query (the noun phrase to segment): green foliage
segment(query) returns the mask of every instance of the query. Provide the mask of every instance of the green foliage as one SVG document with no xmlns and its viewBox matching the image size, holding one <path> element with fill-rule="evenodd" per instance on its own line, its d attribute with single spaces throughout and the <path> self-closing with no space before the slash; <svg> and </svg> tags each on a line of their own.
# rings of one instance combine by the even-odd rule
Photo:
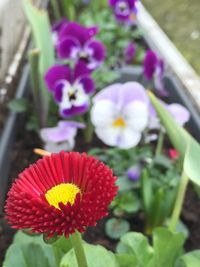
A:
<svg viewBox="0 0 200 267">
<path fill-rule="evenodd" d="M 116 254 L 116 259 L 120 267 L 133 267 L 137 266 L 137 260 L 135 256 L 134 255 L 122 254 Z"/>
<path fill-rule="evenodd" d="M 29 106 L 28 101 L 26 99 L 22 98 L 18 99 L 14 99 L 9 102 L 8 106 L 11 111 L 19 113 L 24 112 L 26 112 L 28 110 Z"/>
<path fill-rule="evenodd" d="M 185 240 L 183 235 L 179 233 L 173 233 L 168 230 L 164 228 L 156 228 L 153 234 L 153 246 L 150 245 L 147 238 L 143 235 L 139 233 L 133 232 L 128 233 L 123 236 L 117 247 L 117 257 L 120 267 L 128 267 L 128 262 L 130 262 L 129 256 L 131 256 L 133 260 L 131 267 L 175 267 L 175 264 L 180 255 L 182 251 L 183 245 Z"/>
<path fill-rule="evenodd" d="M 199 267 L 200 265 L 200 250 L 197 250 L 190 252 L 182 256 L 178 261 L 175 267 Z"/>
<path fill-rule="evenodd" d="M 11 245 L 7 251 L 6 256 L 4 263 L 4 267 L 14 267 L 12 266 L 19 267 L 36 267 L 34 266 L 41 267 L 53 267 L 53 265 L 50 265 L 50 263 L 48 259 L 44 253 L 41 246 L 37 244 L 31 243 L 27 244 L 15 244 Z"/>
<path fill-rule="evenodd" d="M 36 235 L 26 234 L 22 231 L 18 231 L 14 237 L 13 242 L 7 251 L 5 258 L 4 265 L 6 267 L 10 267 L 14 266 L 19 267 L 36 267 L 34 266 L 43 267 L 53 267 L 58 266 L 64 254 L 68 252 L 71 248 L 71 244 L 69 240 L 64 237 L 60 237 L 57 241 L 50 245 L 46 244 L 43 240 L 43 235 Z"/>
<path fill-rule="evenodd" d="M 41 104 L 41 116 L 43 116 L 43 121 L 46 122 L 48 112 L 49 94 L 45 85 L 44 79 L 44 75 L 49 67 L 54 64 L 55 58 L 54 53 L 54 49 L 51 34 L 51 28 L 49 19 L 47 11 L 38 9 L 34 7 L 30 0 L 23 0 L 24 11 L 31 26 L 35 48 L 37 48 L 40 54 L 39 59 L 39 63 L 38 76 L 40 87 L 41 92 L 40 97 L 40 101 L 37 102 Z"/>
<path fill-rule="evenodd" d="M 97 91 L 102 89 L 109 84 L 111 84 L 117 80 L 120 76 L 119 72 L 115 71 L 117 70 L 112 70 L 108 68 L 104 63 L 100 68 L 93 72 L 92 76 L 95 81 L 95 86 L 96 84 Z M 105 74 L 106 72 L 106 76 Z"/>
<path fill-rule="evenodd" d="M 114 267 L 118 267 L 115 257 L 113 253 L 98 245 L 98 246 L 86 244 L 84 244 L 84 250 L 86 255 L 88 266 L 89 267 L 101 267 L 105 266 Z M 71 249 L 62 259 L 60 265 L 60 267 L 78 267 L 75 255 L 74 249 Z"/>
<path fill-rule="evenodd" d="M 110 219 L 106 222 L 105 229 L 107 236 L 108 236 L 112 239 L 119 239 L 121 237 L 130 230 L 130 225 L 126 220 L 118 219 L 112 218 L 114 219 Z"/>
<path fill-rule="evenodd" d="M 143 204 L 144 214 L 145 212 L 146 233 L 151 234 L 152 229 L 158 226 L 163 225 L 168 217 L 171 213 L 173 208 L 176 197 L 178 184 L 180 179 L 179 175 L 177 173 L 176 169 L 171 166 L 171 168 L 163 170 L 162 167 L 160 170 L 157 165 L 153 168 L 148 166 L 144 169 L 143 174 L 141 180 L 141 192 Z"/>
<path fill-rule="evenodd" d="M 55 267 L 56 263 L 53 250 L 51 246 L 47 245 L 43 242 L 43 240 L 42 236 L 32 236 L 22 233 L 24 232 L 18 231 L 20 232 L 17 232 L 14 238 L 13 244 L 11 245 L 7 251 L 5 258 L 4 265 L 6 267 L 10 267 L 14 266 L 19 267 L 36 267 L 34 266 L 43 267 Z"/>
<path fill-rule="evenodd" d="M 164 228 L 156 228 L 153 234 L 153 241 L 154 255 L 153 257 L 149 263 L 148 267 L 161 267 L 159 266 L 166 267 L 174 267 L 176 261 L 181 251 L 184 244 L 185 239 L 182 233 L 173 233 L 168 230 Z"/>
<path fill-rule="evenodd" d="M 144 161 L 149 158 L 152 158 L 153 156 L 151 147 L 147 146 L 145 147 L 136 147 L 132 149 L 127 150 L 123 150 L 118 148 L 111 148 L 107 149 L 95 148 L 90 149 L 89 152 L 92 155 L 96 157 L 100 160 L 104 162 L 109 165 L 109 167 L 113 169 L 115 174 L 119 179 L 126 178 L 127 178 L 127 174 L 126 173 L 129 167 L 136 164 L 141 161 Z M 129 187 L 131 183 L 133 187 L 136 187 L 135 183 L 132 182 L 127 184 Z"/>
<path fill-rule="evenodd" d="M 129 150 L 111 149 L 93 149 L 89 152 L 108 164 L 114 171 L 114 172 L 118 177 L 117 184 L 119 187 L 119 192 L 117 196 L 113 201 L 111 205 L 114 215 L 118 217 L 127 216 L 132 216 L 140 210 L 145 212 L 145 218 L 146 232 L 150 235 L 154 227 L 163 225 L 171 213 L 173 208 L 180 176 L 177 172 L 177 168 L 168 157 L 161 155 L 153 157 L 151 147 L 142 147 Z M 135 182 L 128 179 L 127 175 L 127 171 L 130 166 L 141 163 L 143 167 L 143 174 L 139 181 Z"/>
<path fill-rule="evenodd" d="M 116 216 L 120 216 L 124 215 L 129 214 L 133 215 L 134 213 L 138 212 L 141 207 L 141 203 L 139 198 L 135 192 L 133 191 L 127 191 L 122 194 L 120 194 L 117 196 L 116 196 L 111 205 L 111 209 L 112 208 L 114 213 Z"/>
<path fill-rule="evenodd" d="M 135 267 L 136 266 L 146 267 L 148 262 L 149 262 L 153 255 L 153 250 L 149 244 L 147 238 L 143 235 L 139 233 L 133 232 L 132 232 L 125 234 L 121 239 L 120 244 L 119 242 L 117 249 L 118 254 L 125 254 L 130 255 L 135 257 L 137 265 L 136 263 Z"/>
</svg>

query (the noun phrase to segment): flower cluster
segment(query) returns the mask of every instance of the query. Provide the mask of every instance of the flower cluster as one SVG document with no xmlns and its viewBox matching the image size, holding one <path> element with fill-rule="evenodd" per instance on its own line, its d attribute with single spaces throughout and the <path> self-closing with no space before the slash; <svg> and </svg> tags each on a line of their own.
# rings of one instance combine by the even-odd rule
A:
<svg viewBox="0 0 200 267">
<path fill-rule="evenodd" d="M 77 114 L 83 113 L 87 111 L 89 106 L 89 96 L 94 92 L 95 88 L 94 82 L 91 77 L 91 72 L 101 65 L 105 57 L 105 48 L 102 43 L 94 38 L 98 32 L 98 27 L 85 27 L 75 22 L 68 22 L 64 19 L 53 26 L 53 34 L 57 53 L 59 60 L 69 60 L 73 65 L 57 64 L 51 67 L 47 72 L 45 76 L 45 79 L 48 89 L 53 93 L 55 101 L 58 103 L 61 116 L 64 117 L 68 117 Z"/>
<path fill-rule="evenodd" d="M 33 232 L 47 234 L 48 237 L 64 235 L 67 237 L 76 231 L 84 232 L 88 226 L 95 226 L 97 221 L 107 215 L 107 210 L 108 206 L 113 199 L 117 192 L 117 188 L 115 185 L 116 178 L 108 167 L 91 156 L 74 152 L 68 153 L 63 152 L 44 157 L 21 173 L 9 192 L 5 210 L 7 214 L 7 218 L 12 227 L 18 229 L 29 229 Z"/>
<path fill-rule="evenodd" d="M 134 13 L 134 16 L 137 12 L 136 3 L 137 5 L 138 0 L 108 0 L 109 4 L 112 9 L 117 20 L 121 22 L 127 22 L 131 21 L 132 16 Z"/>
</svg>

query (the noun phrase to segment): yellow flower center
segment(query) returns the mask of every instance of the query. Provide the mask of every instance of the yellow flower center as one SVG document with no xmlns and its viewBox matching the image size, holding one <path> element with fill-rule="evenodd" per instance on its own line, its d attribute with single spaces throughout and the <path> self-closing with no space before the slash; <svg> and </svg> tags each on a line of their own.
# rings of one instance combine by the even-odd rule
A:
<svg viewBox="0 0 200 267">
<path fill-rule="evenodd" d="M 45 195 L 46 199 L 50 205 L 56 207 L 54 208 L 60 209 L 59 207 L 59 203 L 67 204 L 68 202 L 72 205 L 74 204 L 77 193 L 79 193 L 81 192 L 79 188 L 74 184 L 70 183 L 63 183 L 53 187 L 47 191 Z"/>
<path fill-rule="evenodd" d="M 125 127 L 126 125 L 125 121 L 120 117 L 118 118 L 113 122 L 113 126 L 117 128 L 120 127 Z"/>
</svg>

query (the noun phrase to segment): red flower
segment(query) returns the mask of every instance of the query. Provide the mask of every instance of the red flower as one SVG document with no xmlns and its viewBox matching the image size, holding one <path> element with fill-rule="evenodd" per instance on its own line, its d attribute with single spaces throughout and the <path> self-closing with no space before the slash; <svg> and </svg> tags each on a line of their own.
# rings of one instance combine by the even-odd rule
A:
<svg viewBox="0 0 200 267">
<path fill-rule="evenodd" d="M 169 157 L 172 159 L 177 159 L 179 156 L 179 154 L 176 149 L 169 149 Z"/>
<path fill-rule="evenodd" d="M 67 237 L 76 231 L 84 232 L 88 226 L 96 226 L 96 221 L 107 215 L 107 207 L 113 199 L 117 192 L 117 188 L 115 185 L 116 177 L 113 176 L 112 170 L 92 156 L 88 156 L 74 152 L 68 153 L 63 152 L 45 157 L 39 160 L 21 173 L 9 192 L 7 201 L 5 206 L 8 221 L 15 229 L 27 228 L 37 233 L 47 233 L 49 238 L 54 235 L 60 235 L 64 234 Z"/>
</svg>

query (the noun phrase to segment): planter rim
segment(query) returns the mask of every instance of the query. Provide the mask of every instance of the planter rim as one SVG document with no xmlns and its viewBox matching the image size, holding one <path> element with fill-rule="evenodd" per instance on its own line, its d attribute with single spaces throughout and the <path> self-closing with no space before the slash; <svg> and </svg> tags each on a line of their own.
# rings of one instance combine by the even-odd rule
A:
<svg viewBox="0 0 200 267">
<path fill-rule="evenodd" d="M 192 67 L 179 51 L 168 37 L 149 13 L 142 4 L 140 1 L 138 4 L 139 8 L 138 17 L 138 26 L 142 28 L 145 33 L 145 39 L 151 48 L 157 51 L 164 59 L 170 68 L 170 70 L 177 78 L 181 83 L 183 85 L 183 89 L 192 100 L 192 101 L 197 107 L 200 112 L 200 78 Z"/>
</svg>

